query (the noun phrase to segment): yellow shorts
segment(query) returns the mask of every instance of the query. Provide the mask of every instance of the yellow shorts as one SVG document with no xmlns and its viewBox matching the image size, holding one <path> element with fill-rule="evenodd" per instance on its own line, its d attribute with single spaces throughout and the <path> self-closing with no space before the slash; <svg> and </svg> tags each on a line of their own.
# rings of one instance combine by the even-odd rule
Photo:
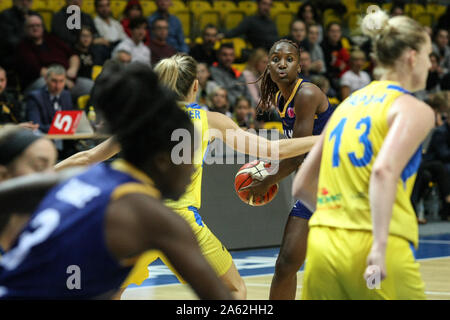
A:
<svg viewBox="0 0 450 320">
<path fill-rule="evenodd" d="M 225 274 L 230 268 L 232 264 L 232 257 L 228 251 L 206 225 L 201 219 L 196 208 L 191 207 L 184 209 L 173 210 L 186 220 L 194 233 L 203 254 L 214 270 L 219 277 Z M 130 284 L 140 285 L 149 275 L 147 266 L 159 258 L 167 265 L 182 283 L 186 283 L 172 266 L 166 257 L 159 251 L 152 250 L 142 254 L 138 260 L 122 286 L 122 288 L 126 288 Z"/>
<path fill-rule="evenodd" d="M 419 269 L 419 264 L 415 260 L 410 243 L 405 238 L 389 235 L 386 253 L 386 259 L 387 277 L 375 288 L 375 282 L 371 282 L 371 290 L 363 277 L 367 264 L 367 257 L 371 249 L 372 241 L 372 233 L 368 231 L 352 230 L 318 226 L 314 226 L 309 230 L 308 243 L 303 288 L 302 299 L 331 299 L 335 300 L 348 299 L 366 300 L 371 299 L 397 299 L 402 300 L 409 299 L 418 300 L 425 299 L 424 286 Z"/>
</svg>

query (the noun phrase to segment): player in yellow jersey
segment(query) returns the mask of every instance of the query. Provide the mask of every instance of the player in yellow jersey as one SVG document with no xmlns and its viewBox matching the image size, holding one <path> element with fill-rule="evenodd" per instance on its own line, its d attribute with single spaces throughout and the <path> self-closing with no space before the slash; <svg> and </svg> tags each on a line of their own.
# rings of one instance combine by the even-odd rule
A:
<svg viewBox="0 0 450 320">
<path fill-rule="evenodd" d="M 198 211 L 201 204 L 201 192 L 202 160 L 206 156 L 208 143 L 215 138 L 223 139 L 226 144 L 240 152 L 257 157 L 267 157 L 271 160 L 290 158 L 308 152 L 316 141 L 317 137 L 308 137 L 286 140 L 270 141 L 241 129 L 231 119 L 220 113 L 205 111 L 194 103 L 198 88 L 196 61 L 190 55 L 178 54 L 159 62 L 155 69 L 162 83 L 171 89 L 177 94 L 182 107 L 188 113 L 196 128 L 201 134 L 201 152 L 196 154 L 194 161 L 196 170 L 192 177 L 192 182 L 181 199 L 175 202 L 167 202 L 166 205 L 172 209 L 186 220 L 190 224 L 204 255 L 217 273 L 232 292 L 236 298 L 246 299 L 246 287 L 236 268 L 228 251 L 214 235 L 203 221 Z M 75 155 L 59 164 L 58 169 L 64 168 L 76 164 L 85 164 L 104 160 L 119 151 L 120 147 L 112 140 L 108 140 L 94 149 Z M 147 252 L 138 262 L 129 278 L 125 282 L 124 287 L 131 283 L 140 284 L 148 277 L 148 265 L 159 257 L 167 264 L 166 259 L 157 252 Z M 246 137 L 246 144 L 239 144 L 226 133 L 229 129 L 234 130 L 235 136 Z M 268 153 L 262 153 L 265 149 Z"/>
<path fill-rule="evenodd" d="M 303 299 L 425 299 L 424 286 L 414 254 L 414 249 L 418 244 L 418 226 L 410 198 L 421 157 L 421 143 L 434 125 L 434 114 L 429 106 L 415 98 L 409 93 L 424 88 L 430 63 L 431 41 L 424 28 L 407 16 L 389 18 L 383 11 L 379 10 L 366 16 L 362 22 L 363 32 L 373 38 L 374 52 L 378 67 L 382 68 L 380 80 L 371 82 L 368 86 L 354 93 L 338 107 L 329 121 L 320 141 L 312 150 L 294 180 L 293 194 L 311 208 L 316 210 L 309 223 L 310 230 L 302 295 Z"/>
</svg>

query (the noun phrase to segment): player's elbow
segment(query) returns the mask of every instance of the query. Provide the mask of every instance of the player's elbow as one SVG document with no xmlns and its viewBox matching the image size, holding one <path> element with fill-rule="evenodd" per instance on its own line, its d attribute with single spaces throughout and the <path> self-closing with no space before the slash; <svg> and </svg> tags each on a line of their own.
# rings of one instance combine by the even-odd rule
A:
<svg viewBox="0 0 450 320">
<path fill-rule="evenodd" d="M 393 168 L 388 164 L 386 163 L 384 164 L 377 164 L 373 167 L 371 176 L 371 180 L 375 182 L 379 182 L 382 183 L 386 182 L 390 180 L 395 180 L 394 178 L 396 175 Z"/>
</svg>

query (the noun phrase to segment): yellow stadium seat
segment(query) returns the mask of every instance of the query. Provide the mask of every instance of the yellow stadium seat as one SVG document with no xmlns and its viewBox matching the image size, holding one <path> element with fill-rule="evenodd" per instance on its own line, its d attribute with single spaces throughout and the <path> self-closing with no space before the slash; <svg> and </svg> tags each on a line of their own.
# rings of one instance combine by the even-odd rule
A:
<svg viewBox="0 0 450 320">
<path fill-rule="evenodd" d="M 418 4 L 405 4 L 405 13 L 410 16 L 414 18 L 426 12 L 425 8 L 422 5 Z"/>
<path fill-rule="evenodd" d="M 203 12 L 212 10 L 212 8 L 209 2 L 205 1 L 192 0 L 194 1 L 190 1 L 188 6 L 194 18 L 197 19 Z"/>
<path fill-rule="evenodd" d="M 361 19 L 362 19 L 361 13 L 357 10 L 356 11 L 352 11 L 347 13 L 346 16 L 347 25 L 350 30 L 353 33 L 351 34 L 359 33 Z"/>
<path fill-rule="evenodd" d="M 66 7 L 66 1 L 64 0 L 50 0 L 50 7 L 53 12 L 57 12 L 63 8 L 65 5 Z"/>
<path fill-rule="evenodd" d="M 115 19 L 120 19 L 127 4 L 127 0 L 110 0 L 110 5 L 112 14 Z"/>
<path fill-rule="evenodd" d="M 341 24 L 342 22 L 342 18 L 332 9 L 326 9 L 323 14 L 323 24 L 325 27 L 325 28 L 332 22 L 337 22 Z"/>
<path fill-rule="evenodd" d="M 142 8 L 144 17 L 147 17 L 153 14 L 157 9 L 157 7 L 154 1 L 144 0 L 145 1 L 140 1 Z"/>
<path fill-rule="evenodd" d="M 231 1 L 227 0 L 217 0 L 213 2 L 213 4 L 212 8 L 215 10 L 219 11 L 223 14 L 227 14 L 230 11 L 237 10 L 237 7 L 235 3 Z"/>
<path fill-rule="evenodd" d="M 302 2 L 298 1 L 291 1 L 287 2 L 287 9 L 292 13 L 295 15 L 298 13 L 299 8 L 302 4 Z"/>
<path fill-rule="evenodd" d="M 33 0 L 31 8 L 32 10 L 37 11 L 43 9 L 50 9 L 50 4 L 51 0 Z"/>
<path fill-rule="evenodd" d="M 245 12 L 240 10 L 233 10 L 235 11 L 230 11 L 223 17 L 223 21 L 222 24 L 225 28 L 227 30 L 233 29 L 234 28 L 243 20 L 245 16 Z"/>
<path fill-rule="evenodd" d="M 434 20 L 435 21 L 436 21 L 444 14 L 446 10 L 446 6 L 445 5 L 435 4 L 427 4 L 426 12 L 427 12 L 433 16 Z"/>
<path fill-rule="evenodd" d="M 244 0 L 246 1 L 239 1 L 238 6 L 239 9 L 243 11 L 244 11 L 247 16 L 254 15 L 257 11 L 257 3 L 254 1 L 248 1 Z"/>
<path fill-rule="evenodd" d="M 357 0 L 341 0 L 341 3 L 347 8 L 347 12 L 353 11 L 357 10 Z"/>
<path fill-rule="evenodd" d="M 94 65 L 92 69 L 92 73 L 91 76 L 92 80 L 96 81 L 95 80 L 99 74 L 100 74 L 102 70 L 102 66 L 100 65 Z"/>
<path fill-rule="evenodd" d="M 198 24 L 197 26 L 199 31 L 203 30 L 206 25 L 211 24 L 217 27 L 221 26 L 220 25 L 220 12 L 215 10 L 209 10 L 207 11 L 203 11 L 199 16 L 197 22 L 198 20 Z"/>
<path fill-rule="evenodd" d="M 432 27 L 434 18 L 430 13 L 425 12 L 413 18 L 423 26 L 425 26 Z"/>
<path fill-rule="evenodd" d="M 287 7 L 284 2 L 278 1 L 273 1 L 272 3 L 272 7 L 270 13 L 272 19 L 273 19 L 281 12 L 283 12 L 288 11 Z"/>
<path fill-rule="evenodd" d="M 174 12 L 183 11 L 188 10 L 188 9 L 184 3 L 185 2 L 181 1 L 177 0 L 179 1 L 172 1 L 172 6 L 170 6 L 169 11 L 172 14 L 174 14 Z"/>
<path fill-rule="evenodd" d="M 77 100 L 78 107 L 81 111 L 82 110 L 86 109 L 87 104 L 90 98 L 90 95 L 81 95 Z"/>
<path fill-rule="evenodd" d="M 284 133 L 282 123 L 277 121 L 269 121 L 264 123 L 263 128 L 267 130 L 275 129 L 279 131 L 280 133 Z"/>
<path fill-rule="evenodd" d="M 81 9 L 83 12 L 88 14 L 92 16 L 93 18 L 96 14 L 94 2 L 94 0 L 83 0 L 82 2 Z"/>
<path fill-rule="evenodd" d="M 290 26 L 294 18 L 294 16 L 290 11 L 284 10 L 286 11 L 279 11 L 277 15 L 274 18 L 275 23 L 277 27 L 279 35 L 283 37 L 289 35 L 290 31 Z"/>
<path fill-rule="evenodd" d="M 184 40 L 186 40 L 190 37 L 191 29 L 191 14 L 189 10 L 185 9 L 181 9 L 177 11 L 173 11 L 172 14 L 178 17 L 181 23 L 183 28 L 183 32 L 186 39 Z"/>
<path fill-rule="evenodd" d="M 2 11 L 6 9 L 8 9 L 12 7 L 12 0 L 1 0 L 0 3 L 0 11 Z"/>
<path fill-rule="evenodd" d="M 42 16 L 42 17 L 45 27 L 45 29 L 49 32 L 51 32 L 51 26 L 53 15 L 53 11 L 48 9 L 40 9 L 36 11 Z"/>
<path fill-rule="evenodd" d="M 389 13 L 393 5 L 392 3 L 384 3 L 382 6 L 382 8 L 384 11 Z"/>
</svg>

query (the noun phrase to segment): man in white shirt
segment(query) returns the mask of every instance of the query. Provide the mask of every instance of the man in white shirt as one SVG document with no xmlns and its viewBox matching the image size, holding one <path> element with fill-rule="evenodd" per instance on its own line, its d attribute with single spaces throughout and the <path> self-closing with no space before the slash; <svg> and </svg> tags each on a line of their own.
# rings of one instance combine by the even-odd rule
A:
<svg viewBox="0 0 450 320">
<path fill-rule="evenodd" d="M 116 20 L 112 17 L 110 5 L 110 0 L 95 0 L 95 7 L 97 14 L 94 20 L 95 26 L 100 36 L 108 41 L 110 45 L 114 46 L 116 44 L 120 41 L 124 40 L 127 36 L 124 31 L 122 26 L 119 21 Z"/>
<path fill-rule="evenodd" d="M 351 53 L 350 60 L 350 70 L 346 71 L 342 76 L 340 80 L 341 90 L 341 101 L 347 98 L 351 93 L 364 87 L 370 83 L 371 81 L 369 74 L 366 72 L 361 70 L 365 62 L 366 59 L 364 51 L 356 50 Z"/>
<path fill-rule="evenodd" d="M 127 38 L 119 43 L 112 52 L 112 56 L 114 57 L 117 51 L 123 50 L 128 51 L 131 55 L 131 62 L 140 62 L 146 64 L 151 65 L 151 53 L 149 48 L 145 45 L 143 41 L 146 37 L 147 23 L 145 17 L 140 17 L 131 20 L 129 25 L 131 32 L 131 38 Z"/>
</svg>

